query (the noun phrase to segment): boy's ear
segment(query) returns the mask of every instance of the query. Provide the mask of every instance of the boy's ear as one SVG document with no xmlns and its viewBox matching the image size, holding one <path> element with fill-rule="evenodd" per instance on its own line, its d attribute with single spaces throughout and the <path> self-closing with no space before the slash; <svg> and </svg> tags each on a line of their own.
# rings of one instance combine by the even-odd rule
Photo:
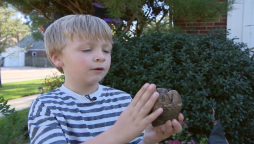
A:
<svg viewBox="0 0 254 144">
<path fill-rule="evenodd" d="M 53 62 L 56 67 L 62 67 L 63 66 L 63 62 L 61 57 L 59 55 L 55 54 L 50 56 L 52 62 Z"/>
</svg>

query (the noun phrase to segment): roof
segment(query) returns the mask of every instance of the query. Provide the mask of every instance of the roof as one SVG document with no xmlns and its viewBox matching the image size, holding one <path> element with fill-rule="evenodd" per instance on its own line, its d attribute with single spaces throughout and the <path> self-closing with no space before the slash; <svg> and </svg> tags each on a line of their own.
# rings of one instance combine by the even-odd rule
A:
<svg viewBox="0 0 254 144">
<path fill-rule="evenodd" d="M 29 50 L 34 49 L 45 50 L 44 41 L 40 40 L 39 41 L 35 41 L 31 35 L 28 35 L 26 36 L 22 39 L 21 39 L 19 43 L 18 42 L 19 47 L 24 48 L 28 48 Z"/>
<path fill-rule="evenodd" d="M 17 38 L 11 37 L 12 41 L 15 43 L 17 43 Z M 6 38 L 6 36 L 2 36 L 4 37 L 0 37 L 0 41 L 4 41 Z M 9 35 L 8 38 L 10 38 Z M 8 39 L 7 38 L 7 40 L 8 40 Z"/>
</svg>

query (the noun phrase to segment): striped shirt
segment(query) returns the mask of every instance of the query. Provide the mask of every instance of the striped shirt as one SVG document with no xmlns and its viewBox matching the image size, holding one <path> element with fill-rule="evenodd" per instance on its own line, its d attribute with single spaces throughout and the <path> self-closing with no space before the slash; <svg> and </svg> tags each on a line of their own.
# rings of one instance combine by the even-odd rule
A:
<svg viewBox="0 0 254 144">
<path fill-rule="evenodd" d="M 63 85 L 61 87 L 54 90 L 46 93 L 36 98 L 31 105 L 30 110 L 28 116 L 28 128 L 30 140 L 31 144 L 42 144 L 59 143 L 64 144 L 68 143 L 73 144 L 84 142 L 96 136 L 110 128 L 115 123 L 122 111 L 124 111 L 131 101 L 132 100 L 130 95 L 122 91 L 101 85 L 100 84 L 98 90 L 90 95 L 91 98 L 96 97 L 96 101 L 92 102 L 85 97 L 74 92 L 70 90 Z M 141 135 L 129 143 L 135 144 L 139 143 L 142 139 L 143 133 Z"/>
</svg>

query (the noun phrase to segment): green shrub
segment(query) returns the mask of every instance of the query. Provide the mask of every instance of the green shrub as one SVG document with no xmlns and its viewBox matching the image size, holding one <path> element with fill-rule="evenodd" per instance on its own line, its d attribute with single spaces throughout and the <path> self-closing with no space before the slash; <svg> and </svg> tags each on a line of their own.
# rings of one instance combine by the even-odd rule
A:
<svg viewBox="0 0 254 144">
<path fill-rule="evenodd" d="M 200 142 L 197 144 L 207 144 L 208 143 L 208 139 L 205 135 L 203 138 L 201 138 Z"/>
<path fill-rule="evenodd" d="M 183 107 L 182 112 L 186 118 L 189 118 L 189 130 L 193 135 L 195 141 L 199 141 L 204 133 L 208 137 L 213 128 L 211 120 L 212 108 L 216 110 L 215 118 L 220 119 L 227 137 L 230 143 L 250 143 L 254 141 L 254 113 L 252 109 L 254 104 L 253 96 L 254 80 L 254 67 L 253 58 L 250 59 L 249 50 L 244 43 L 236 43 L 231 39 L 226 39 L 225 31 L 210 31 L 207 35 L 201 37 L 193 34 L 181 33 L 175 33 L 159 32 L 149 33 L 141 37 L 135 37 L 125 40 L 118 39 L 114 46 L 112 53 L 112 62 L 110 71 L 101 83 L 127 92 L 134 96 L 145 82 L 154 83 L 159 87 L 176 90 L 181 94 L 183 101 Z"/>
<path fill-rule="evenodd" d="M 53 74 L 53 76 L 47 77 L 44 79 L 44 83 L 41 85 L 43 85 L 43 89 L 44 93 L 48 91 L 53 90 L 59 87 L 61 87 L 64 82 L 64 75 L 58 76 L 60 75 Z"/>
<path fill-rule="evenodd" d="M 3 97 L 0 97 L 0 111 L 5 117 L 5 121 L 0 121 L 5 123 L 3 124 L 1 124 L 0 131 L 0 143 L 3 144 L 21 144 L 26 142 L 26 138 L 28 138 L 27 126 L 27 122 L 25 119 L 21 119 L 19 115 L 17 113 L 14 108 L 12 109 L 10 109 L 10 105 L 7 105 L 8 100 L 7 102 Z"/>
</svg>

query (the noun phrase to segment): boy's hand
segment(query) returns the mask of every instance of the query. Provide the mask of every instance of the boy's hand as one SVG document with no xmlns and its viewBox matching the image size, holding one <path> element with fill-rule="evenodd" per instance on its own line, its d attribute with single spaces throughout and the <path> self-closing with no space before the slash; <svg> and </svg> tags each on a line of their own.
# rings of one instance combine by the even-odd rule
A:
<svg viewBox="0 0 254 144">
<path fill-rule="evenodd" d="M 175 119 L 171 121 L 172 120 L 168 120 L 165 124 L 155 127 L 154 128 L 151 124 L 146 128 L 145 133 L 143 137 L 142 144 L 154 144 L 159 142 L 163 140 L 176 133 L 178 133 L 182 131 L 182 129 L 181 122 L 182 122 L 184 118 L 182 114 L 179 114 L 178 116 L 178 120 L 180 121 L 175 120 Z"/>
<path fill-rule="evenodd" d="M 163 112 L 162 108 L 157 109 L 157 110 L 150 114 L 149 113 L 151 109 L 156 101 L 159 95 L 159 93 L 158 92 L 154 92 L 156 87 L 154 84 L 145 84 L 138 92 L 135 96 L 135 97 L 129 105 L 122 113 L 119 118 L 116 122 L 111 129 L 111 130 L 115 135 L 114 139 L 116 143 L 126 143 L 134 139 L 140 135 L 148 126 L 154 120 Z"/>
</svg>

